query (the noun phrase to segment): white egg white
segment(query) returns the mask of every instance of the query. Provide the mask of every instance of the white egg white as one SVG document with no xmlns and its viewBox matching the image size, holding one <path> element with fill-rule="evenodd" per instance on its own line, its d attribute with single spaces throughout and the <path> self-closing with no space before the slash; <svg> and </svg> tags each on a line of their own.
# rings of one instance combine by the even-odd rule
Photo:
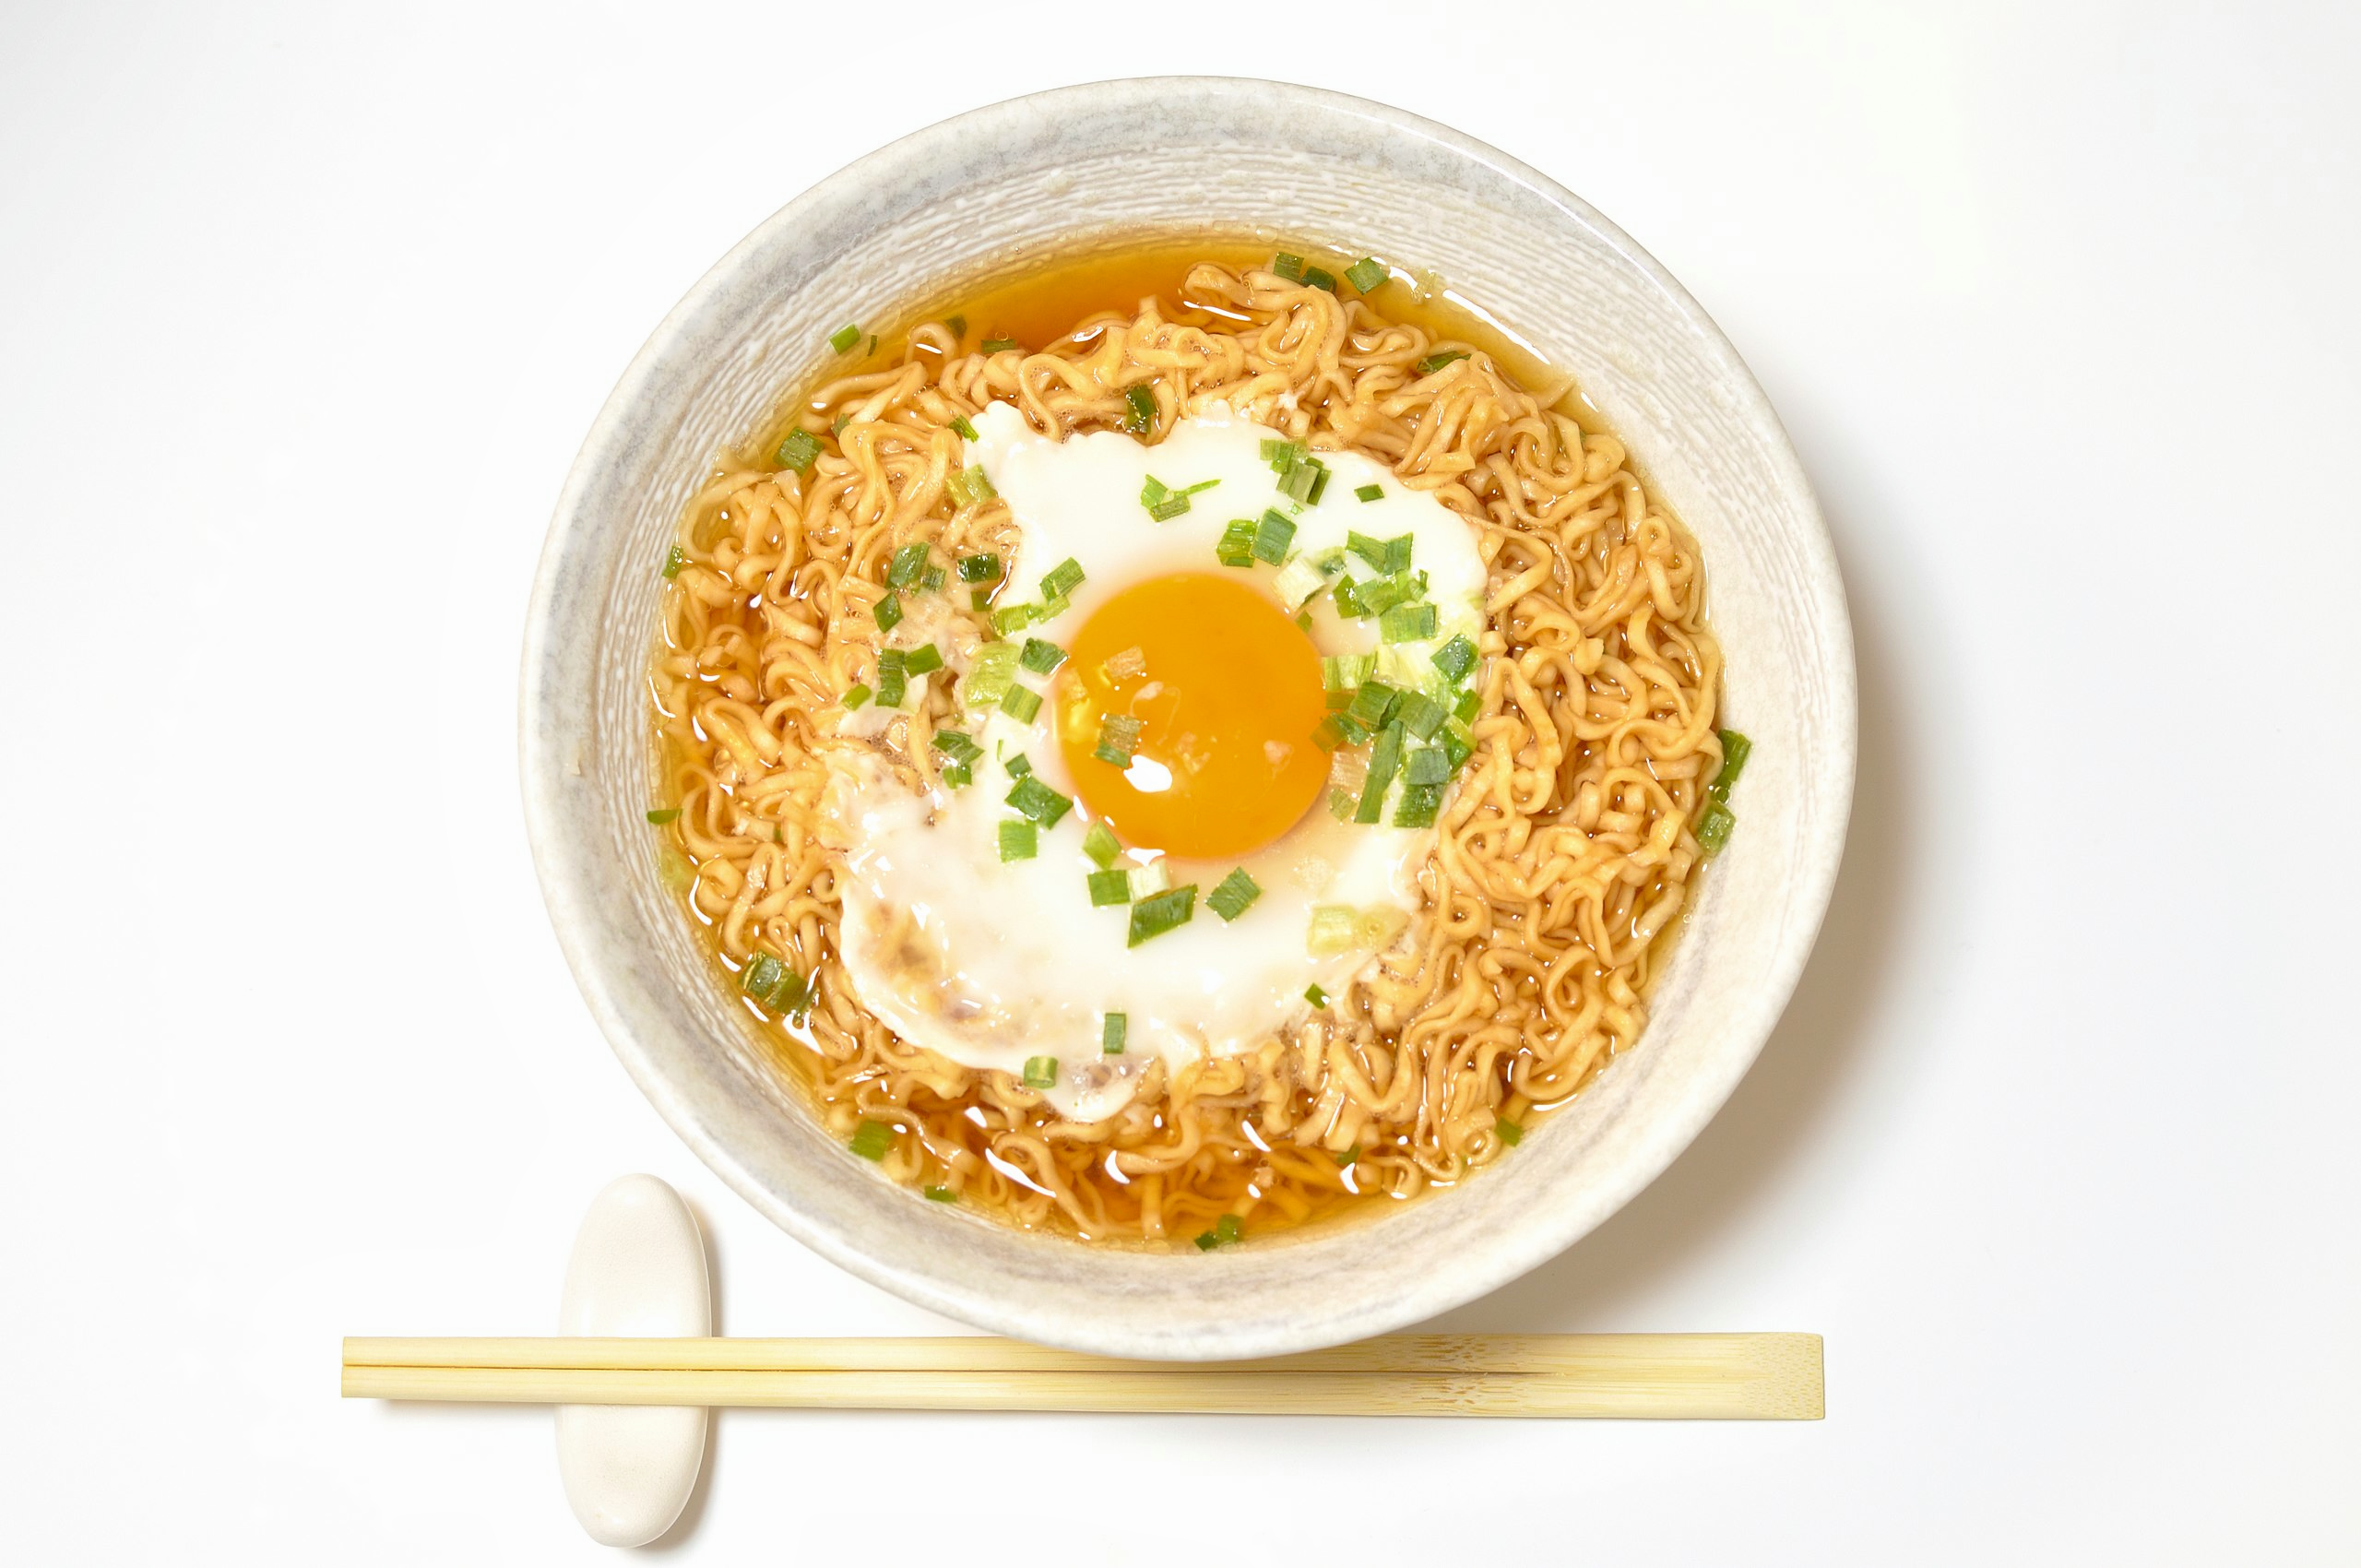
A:
<svg viewBox="0 0 2361 1568">
<path fill-rule="evenodd" d="M 1083 803 L 1038 832 L 1035 857 L 1003 861 L 999 835 L 1020 754 L 1041 782 L 1074 799 L 1045 703 L 1031 723 L 993 709 L 965 725 L 985 751 L 967 785 L 916 795 L 857 751 L 835 764 L 827 832 L 844 858 L 842 958 L 859 1001 L 903 1037 L 967 1067 L 1018 1072 L 1044 1056 L 1058 1063 L 1046 1098 L 1064 1116 L 1092 1122 L 1121 1109 L 1151 1061 L 1169 1066 L 1249 1049 L 1306 1016 L 1309 987 L 1338 996 L 1374 956 L 1368 948 L 1314 957 L 1306 942 L 1314 907 L 1328 904 L 1416 914 L 1417 878 L 1434 830 L 1342 823 L 1319 806 L 1283 838 L 1240 861 L 1263 891 L 1239 919 L 1225 922 L 1204 901 L 1233 863 L 1180 861 L 1136 848 L 1118 859 L 1145 885 L 1194 883 L 1199 894 L 1189 923 L 1130 946 L 1130 907 L 1091 905 Z M 1113 432 L 1054 440 L 1033 432 L 1014 408 L 996 403 L 978 415 L 970 456 L 1008 502 L 1022 537 L 1001 602 L 1038 600 L 1041 576 L 1071 557 L 1086 573 L 1064 612 L 1032 635 L 1064 643 L 1112 592 L 1169 572 L 1220 570 L 1213 551 L 1227 521 L 1274 507 L 1297 513 L 1296 550 L 1315 553 L 1345 543 L 1348 529 L 1383 540 L 1409 532 L 1441 622 L 1435 641 L 1385 648 L 1386 659 L 1416 668 L 1445 638 L 1479 628 L 1486 574 L 1468 526 L 1430 496 L 1404 489 L 1383 466 L 1349 453 L 1321 454 L 1333 472 L 1319 506 L 1290 507 L 1260 448 L 1278 434 L 1218 408 L 1182 421 L 1155 447 Z M 1323 654 L 1375 649 L 1374 624 L 1339 617 L 1317 601 L 1311 636 Z M 912 617 L 893 638 L 897 647 L 931 639 L 947 658 L 940 680 L 965 673 L 973 650 L 924 617 Z M 1182 517 L 1156 522 L 1139 499 L 1150 474 L 1175 490 L 1216 479 Z M 1100 1049 L 1109 1013 L 1127 1019 L 1121 1054 Z M 850 732 L 873 732 L 881 719 L 857 714 Z M 1051 678 L 1024 672 L 1021 683 L 1045 692 Z M 1380 484 L 1382 499 L 1361 503 L 1354 491 Z"/>
</svg>

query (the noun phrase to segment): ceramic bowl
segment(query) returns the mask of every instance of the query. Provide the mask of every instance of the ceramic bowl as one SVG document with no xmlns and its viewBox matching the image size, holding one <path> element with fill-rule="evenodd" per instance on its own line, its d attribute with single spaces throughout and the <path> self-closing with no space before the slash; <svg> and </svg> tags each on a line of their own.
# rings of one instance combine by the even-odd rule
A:
<svg viewBox="0 0 2361 1568">
<path fill-rule="evenodd" d="M 777 212 L 718 263 L 654 332 L 597 418 L 558 503 L 531 601 L 521 682 L 521 770 L 530 838 L 553 925 L 590 1010 L 635 1081 L 687 1144 L 742 1196 L 800 1241 L 861 1277 L 952 1318 L 1037 1342 L 1121 1356 L 1201 1360 L 1284 1354 L 1394 1330 L 1488 1292 L 1575 1242 L 1662 1171 L 1723 1104 L 1772 1030 L 1811 947 L 1840 861 L 1855 764 L 1855 672 L 1840 576 L 1807 481 L 1765 395 L 1709 316 L 1646 252 L 1584 202 L 1526 165 L 1439 125 L 1366 101 L 1264 81 L 1170 77 L 1081 86 L 983 108 L 908 137 L 826 179 Z M 1014 1231 L 898 1189 L 819 1129 L 764 1051 L 658 877 L 655 837 L 643 819 L 656 777 L 643 709 L 665 542 L 709 463 L 824 366 L 829 331 L 1085 233 L 1118 229 L 1252 230 L 1433 270 L 1577 378 L 1702 543 L 1726 669 L 1727 717 L 1755 739 L 1732 843 L 1705 876 L 1639 1043 L 1507 1158 L 1462 1185 L 1374 1218 L 1211 1253 L 1102 1249 Z"/>
</svg>

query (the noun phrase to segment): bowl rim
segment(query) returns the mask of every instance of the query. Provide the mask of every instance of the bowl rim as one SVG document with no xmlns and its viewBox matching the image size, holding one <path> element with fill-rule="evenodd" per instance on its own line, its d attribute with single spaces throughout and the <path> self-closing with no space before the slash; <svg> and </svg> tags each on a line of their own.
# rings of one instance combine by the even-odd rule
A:
<svg viewBox="0 0 2361 1568">
<path fill-rule="evenodd" d="M 1797 985 L 1833 897 L 1847 834 L 1857 761 L 1857 671 L 1843 577 L 1817 497 L 1769 397 L 1724 330 L 1662 264 L 1590 204 L 1530 165 L 1453 128 L 1388 104 L 1314 87 L 1249 77 L 1168 75 L 1061 86 L 974 108 L 903 136 L 814 183 L 765 219 L 706 270 L 648 335 L 601 406 L 572 463 L 553 511 L 529 596 L 519 680 L 519 777 L 528 840 L 553 932 L 588 1011 L 635 1085 L 690 1150 L 753 1206 L 802 1245 L 855 1277 L 927 1309 L 994 1332 L 1116 1355 L 1128 1353 L 1112 1332 L 1095 1338 L 1078 1327 L 1045 1333 L 1037 1317 L 982 1290 L 882 1264 L 844 1236 L 801 1213 L 706 1132 L 687 1097 L 649 1053 L 605 978 L 611 958 L 581 908 L 598 896 L 589 870 L 569 843 L 564 801 L 570 762 L 534 720 L 562 691 L 550 681 L 566 563 L 585 528 L 584 501 L 607 457 L 624 442 L 634 409 L 670 376 L 670 362 L 710 305 L 780 232 L 803 222 L 841 191 L 895 180 L 933 160 L 940 147 L 1016 131 L 1046 108 L 1106 111 L 1251 90 L 1370 122 L 1391 133 L 1435 144 L 1526 189 L 1587 227 L 1661 291 L 1715 357 L 1746 421 L 1760 433 L 1779 483 L 1799 500 L 1802 524 L 1790 538 L 1813 585 L 1829 660 L 1830 743 L 1809 786 L 1824 795 L 1816 837 L 1800 859 L 1804 880 L 1784 906 L 1792 933 L 1755 995 L 1741 1047 L 1726 1051 L 1669 1118 L 1659 1119 L 1587 1203 L 1537 1213 L 1478 1258 L 1462 1258 L 1449 1288 L 1343 1315 L 1352 1322 L 1214 1337 L 1204 1348 L 1204 1360 L 1281 1354 L 1399 1328 L 1490 1293 L 1568 1248 L 1659 1177 L 1715 1116 L 1758 1058 Z"/>
</svg>

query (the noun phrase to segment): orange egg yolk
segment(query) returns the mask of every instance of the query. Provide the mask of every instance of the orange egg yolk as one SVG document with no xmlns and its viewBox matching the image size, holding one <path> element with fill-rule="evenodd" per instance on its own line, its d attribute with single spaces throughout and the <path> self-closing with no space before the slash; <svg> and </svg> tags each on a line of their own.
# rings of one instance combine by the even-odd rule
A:
<svg viewBox="0 0 2361 1568">
<path fill-rule="evenodd" d="M 1309 638 L 1277 605 L 1240 580 L 1209 574 L 1182 573 L 1141 582 L 1109 598 L 1083 625 L 1053 691 L 1060 744 L 1083 802 L 1127 844 L 1185 858 L 1231 858 L 1263 847 L 1287 832 L 1323 794 L 1330 759 L 1312 739 L 1326 712 L 1319 656 Z M 1126 715 L 1139 721 L 1136 752 L 1121 766 L 1098 755 L 1108 718 Z"/>
</svg>

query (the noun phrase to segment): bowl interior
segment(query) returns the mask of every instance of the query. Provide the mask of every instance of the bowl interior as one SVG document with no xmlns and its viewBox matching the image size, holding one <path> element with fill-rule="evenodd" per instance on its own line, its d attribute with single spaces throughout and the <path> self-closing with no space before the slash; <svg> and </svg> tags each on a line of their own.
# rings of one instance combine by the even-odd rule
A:
<svg viewBox="0 0 2361 1568">
<path fill-rule="evenodd" d="M 1497 1287 L 1584 1235 L 1659 1172 L 1723 1102 L 1775 1023 L 1817 932 L 1841 851 L 1854 760 L 1851 647 L 1839 579 L 1811 495 L 1774 416 L 1732 348 L 1687 294 L 1611 224 L 1536 172 L 1440 126 L 1358 100 L 1263 82 L 1184 78 L 1102 84 L 995 105 L 915 135 L 831 177 L 763 225 L 703 279 L 655 334 L 600 414 L 562 495 L 535 591 L 524 669 L 522 763 L 529 828 L 552 920 L 587 1003 L 634 1078 L 690 1146 L 753 1205 L 824 1256 L 919 1303 L 1003 1334 L 1112 1354 L 1198 1360 L 1274 1354 L 1349 1340 L 1421 1319 Z M 1728 720 L 1755 738 L 1733 843 L 1705 876 L 1641 1043 L 1496 1167 L 1461 1187 L 1382 1215 L 1229 1252 L 1154 1254 L 1026 1236 L 905 1194 L 818 1130 L 734 1004 L 660 885 L 646 811 L 654 774 L 643 707 L 666 541 L 708 465 L 824 367 L 826 334 L 846 320 L 873 320 L 1008 258 L 1121 229 L 1260 231 L 1432 269 L 1577 378 L 1701 541 L 1726 659 Z"/>
</svg>

